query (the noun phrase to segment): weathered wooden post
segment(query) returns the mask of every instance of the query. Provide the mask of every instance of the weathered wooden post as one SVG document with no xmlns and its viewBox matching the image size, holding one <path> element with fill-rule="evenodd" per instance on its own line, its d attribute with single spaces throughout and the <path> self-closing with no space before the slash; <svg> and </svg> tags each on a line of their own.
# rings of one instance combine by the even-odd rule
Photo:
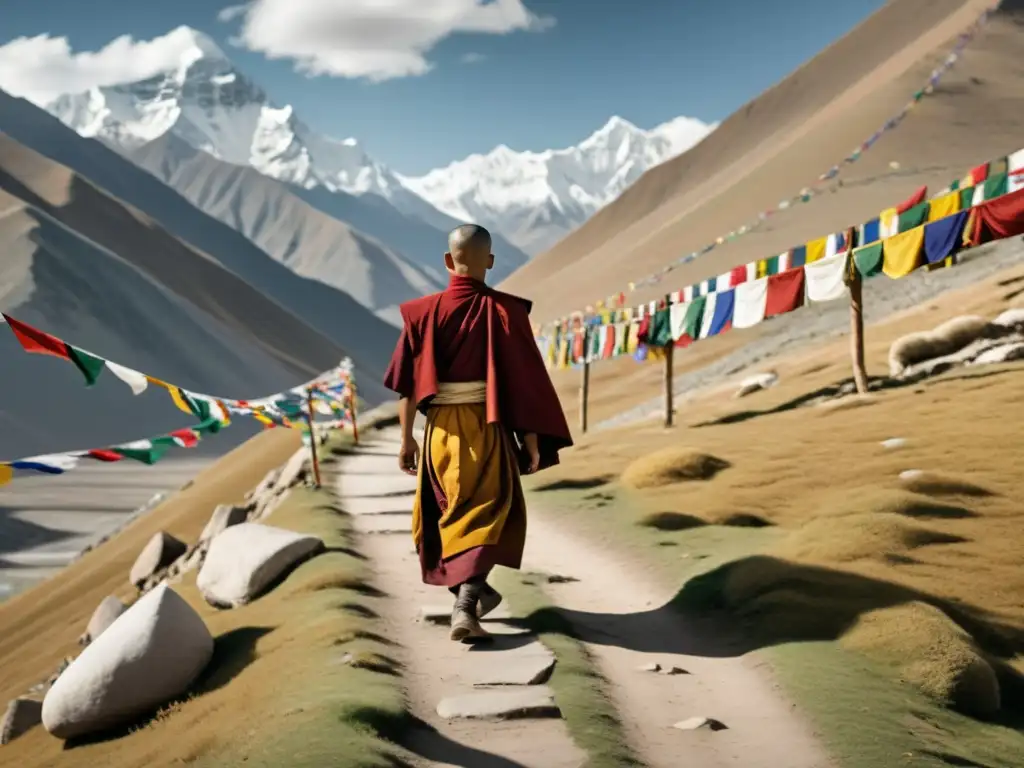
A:
<svg viewBox="0 0 1024 768">
<path fill-rule="evenodd" d="M 584 352 L 583 357 L 583 362 L 581 368 L 581 380 L 579 394 L 579 411 L 580 427 L 581 433 L 586 433 L 588 426 L 588 405 L 590 376 L 589 345 L 589 328 L 584 326 L 583 331 L 584 335 L 583 348 Z"/>
<path fill-rule="evenodd" d="M 854 381 L 857 393 L 862 395 L 868 393 L 868 384 L 865 363 L 862 278 L 855 262 L 853 250 L 854 230 L 847 230 L 846 236 L 849 253 L 849 279 L 851 330 L 851 356 Z"/>
<path fill-rule="evenodd" d="M 665 348 L 664 375 L 663 374 L 664 390 L 664 424 L 666 428 L 673 427 L 674 421 L 674 344 L 670 342 Z"/>
<path fill-rule="evenodd" d="M 318 460 L 317 441 L 314 419 L 313 389 L 307 389 L 307 408 L 313 471 L 314 473 L 315 487 L 319 489 L 321 486 L 321 478 Z"/>
</svg>

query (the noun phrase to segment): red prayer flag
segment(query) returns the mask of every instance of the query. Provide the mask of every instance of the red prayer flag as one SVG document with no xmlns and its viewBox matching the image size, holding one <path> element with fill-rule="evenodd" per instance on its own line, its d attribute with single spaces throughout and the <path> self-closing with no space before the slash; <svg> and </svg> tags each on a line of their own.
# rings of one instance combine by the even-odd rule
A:
<svg viewBox="0 0 1024 768">
<path fill-rule="evenodd" d="M 123 459 L 122 455 L 106 449 L 92 449 L 87 452 L 88 457 L 105 462 L 115 462 Z"/>
<path fill-rule="evenodd" d="M 1024 190 L 1019 190 L 973 207 L 973 222 L 970 226 L 970 244 L 974 245 L 1024 234 Z"/>
<path fill-rule="evenodd" d="M 19 321 L 3 313 L 3 316 L 25 351 L 31 353 L 50 355 L 67 360 L 71 360 L 65 342 L 47 333 Z"/>
<path fill-rule="evenodd" d="M 985 181 L 988 177 L 989 167 L 989 163 L 985 163 L 973 168 L 970 174 L 972 181 L 975 186 Z"/>
<path fill-rule="evenodd" d="M 169 433 L 169 436 L 176 439 L 184 448 L 191 448 L 197 445 L 199 441 L 198 435 L 191 428 L 184 428 Z"/>
<path fill-rule="evenodd" d="M 926 198 L 928 189 L 926 185 L 920 187 L 907 199 L 896 206 L 897 213 L 903 213 L 917 205 L 921 204 Z"/>
<path fill-rule="evenodd" d="M 746 282 L 748 277 L 747 265 L 744 264 L 733 268 L 730 273 L 729 287 L 731 288 Z"/>
<path fill-rule="evenodd" d="M 805 274 L 803 268 L 795 268 L 773 275 L 768 276 L 765 318 L 793 311 L 803 305 Z"/>
</svg>

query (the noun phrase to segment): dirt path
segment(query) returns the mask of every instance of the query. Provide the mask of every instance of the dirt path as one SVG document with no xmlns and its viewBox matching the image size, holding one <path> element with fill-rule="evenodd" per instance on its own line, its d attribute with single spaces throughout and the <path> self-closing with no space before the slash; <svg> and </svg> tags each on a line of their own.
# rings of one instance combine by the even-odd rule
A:
<svg viewBox="0 0 1024 768">
<path fill-rule="evenodd" d="M 612 694 L 634 750 L 650 768 L 779 768 L 827 768 L 831 763 L 804 722 L 775 687 L 766 671 L 731 649 L 705 627 L 688 624 L 665 606 L 672 594 L 644 572 L 641 564 L 595 547 L 555 525 L 551 515 L 531 511 L 525 569 L 572 577 L 575 581 L 550 585 L 549 592 L 589 647 L 612 688 Z M 565 768 L 580 766 L 585 757 L 571 740 L 562 720 L 533 718 L 500 722 L 441 718 L 436 711 L 443 698 L 472 692 L 474 683 L 497 671 L 512 668 L 537 651 L 537 644 L 507 625 L 489 621 L 491 631 L 514 635 L 498 638 L 492 646 L 461 646 L 448 641 L 446 627 L 423 619 L 424 607 L 443 621 L 452 601 L 443 590 L 422 586 L 409 532 L 412 481 L 396 471 L 397 431 L 384 430 L 366 439 L 358 452 L 342 459 L 338 481 L 343 507 L 356 517 L 357 528 L 364 532 L 360 546 L 378 572 L 377 586 L 389 594 L 385 618 L 392 636 L 405 650 L 405 679 L 412 712 L 421 724 L 407 746 L 430 765 Z M 722 722 L 726 729 L 685 731 L 671 726 L 697 716 Z M 684 669 L 686 674 L 666 675 L 641 670 L 651 663 Z"/>
<path fill-rule="evenodd" d="M 356 529 L 362 532 L 359 549 L 371 559 L 377 576 L 375 585 L 389 596 L 381 602 L 389 637 L 402 646 L 403 678 L 411 712 L 418 723 L 404 745 L 425 766 L 460 766 L 466 768 L 580 768 L 586 757 L 573 743 L 562 720 L 551 716 L 551 693 L 542 685 L 478 688 L 473 684 L 489 681 L 519 669 L 541 666 L 547 650 L 516 629 L 496 619 L 485 622 L 489 630 L 497 635 L 493 643 L 478 646 L 455 644 L 448 639 L 447 621 L 453 601 L 445 590 L 422 585 L 410 535 L 410 515 L 413 481 L 396 470 L 397 432 L 384 431 L 364 438 L 357 452 L 341 459 L 337 479 L 342 508 L 355 516 Z M 538 701 L 519 702 L 519 706 L 541 711 L 509 720 L 445 718 L 437 713 L 442 700 L 459 708 L 491 705 L 508 696 L 538 697 Z M 436 618 L 438 623 L 424 618 L 424 613 Z"/>
</svg>

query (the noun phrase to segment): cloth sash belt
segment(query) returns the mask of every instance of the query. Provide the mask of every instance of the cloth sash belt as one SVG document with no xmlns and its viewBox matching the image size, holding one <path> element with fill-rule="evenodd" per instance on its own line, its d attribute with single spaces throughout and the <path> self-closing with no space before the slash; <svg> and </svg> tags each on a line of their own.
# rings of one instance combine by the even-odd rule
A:
<svg viewBox="0 0 1024 768">
<path fill-rule="evenodd" d="M 430 406 L 479 404 L 486 403 L 487 397 L 487 381 L 473 381 L 471 382 L 438 382 L 438 393 L 430 401 Z"/>
</svg>

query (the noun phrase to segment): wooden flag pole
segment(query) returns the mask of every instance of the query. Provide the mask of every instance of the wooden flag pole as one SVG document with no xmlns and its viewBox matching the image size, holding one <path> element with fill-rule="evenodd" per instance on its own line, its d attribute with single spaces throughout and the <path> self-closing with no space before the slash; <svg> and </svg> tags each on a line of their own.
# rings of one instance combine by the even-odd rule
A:
<svg viewBox="0 0 1024 768">
<path fill-rule="evenodd" d="M 862 292 L 863 281 L 853 257 L 853 230 L 847 230 L 847 242 L 850 253 L 849 276 L 851 331 L 851 356 L 854 381 L 857 393 L 863 395 L 868 393 L 868 383 L 865 365 L 864 333 Z"/>
<path fill-rule="evenodd" d="M 581 381 L 579 393 L 579 409 L 580 427 L 581 433 L 586 433 L 588 428 L 588 408 L 590 373 L 590 365 L 588 353 L 589 330 L 585 326 L 583 348 L 584 352 L 583 361 L 581 368 Z"/>
<path fill-rule="evenodd" d="M 663 380 L 664 386 L 664 424 L 666 428 L 672 427 L 674 422 L 674 351 L 675 345 L 670 342 L 665 349 L 665 363 Z"/>
<path fill-rule="evenodd" d="M 349 381 L 349 413 L 352 423 L 354 444 L 359 445 L 359 436 L 356 409 L 356 402 L 357 398 L 354 378 L 350 376 Z"/>
<path fill-rule="evenodd" d="M 313 472 L 314 472 L 315 487 L 319 489 L 321 486 L 321 479 L 318 458 L 317 443 L 314 420 L 313 393 L 311 389 L 307 391 L 307 399 L 308 421 L 309 425 Z"/>
</svg>

